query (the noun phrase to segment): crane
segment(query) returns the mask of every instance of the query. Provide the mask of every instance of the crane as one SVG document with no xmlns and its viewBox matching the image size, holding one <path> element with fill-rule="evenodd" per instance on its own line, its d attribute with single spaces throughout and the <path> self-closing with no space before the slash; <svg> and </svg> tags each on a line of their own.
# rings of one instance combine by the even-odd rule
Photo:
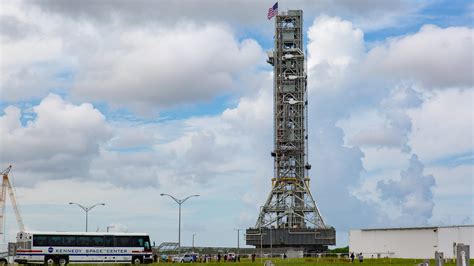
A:
<svg viewBox="0 0 474 266">
<path fill-rule="evenodd" d="M 7 190 L 8 190 L 9 196 L 17 221 L 18 226 L 21 232 L 25 230 L 24 225 L 17 204 L 13 188 L 9 180 L 8 175 L 12 167 L 11 165 L 0 173 L 3 177 L 2 178 L 2 187 L 0 193 L 0 234 L 4 234 L 3 229 L 5 217 L 5 207 Z"/>
</svg>

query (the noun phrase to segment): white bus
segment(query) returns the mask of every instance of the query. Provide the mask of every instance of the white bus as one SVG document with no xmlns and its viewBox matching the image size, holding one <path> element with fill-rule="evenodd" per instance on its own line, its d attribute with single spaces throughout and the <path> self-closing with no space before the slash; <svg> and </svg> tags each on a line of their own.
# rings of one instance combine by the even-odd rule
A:
<svg viewBox="0 0 474 266">
<path fill-rule="evenodd" d="M 95 263 L 131 263 L 135 264 L 146 263 L 151 263 L 153 259 L 149 236 L 144 233 L 135 233 L 75 232 L 44 232 L 22 231 L 17 234 L 17 249 L 15 261 L 20 264 L 26 264 L 30 263 L 39 264 L 55 264 L 64 265 L 70 263 L 80 263 L 84 264 Z"/>
</svg>

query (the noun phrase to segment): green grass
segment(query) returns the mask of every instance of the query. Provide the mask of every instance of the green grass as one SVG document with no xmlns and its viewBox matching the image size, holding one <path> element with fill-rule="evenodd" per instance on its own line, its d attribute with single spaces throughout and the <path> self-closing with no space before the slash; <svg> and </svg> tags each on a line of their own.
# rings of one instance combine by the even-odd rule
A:
<svg viewBox="0 0 474 266">
<path fill-rule="evenodd" d="M 419 259 L 364 259 L 363 264 L 356 261 L 353 263 L 346 259 L 328 258 L 304 258 L 302 259 L 271 259 L 271 260 L 275 266 L 296 265 L 321 265 L 319 266 L 329 265 L 333 266 L 342 265 L 348 266 L 349 265 L 359 266 L 368 265 L 381 265 L 412 266 L 417 265 L 425 260 Z M 218 262 L 204 263 L 194 263 L 190 265 L 199 264 L 213 266 L 211 265 L 230 266 L 250 266 L 263 265 L 265 261 L 270 260 L 270 259 L 265 258 L 261 260 L 257 258 L 254 263 L 247 259 L 242 259 L 241 262 L 225 262 L 216 263 Z M 151 264 L 158 266 L 168 265 L 170 266 L 175 263 L 157 263 Z M 443 264 L 446 266 L 454 266 L 456 263 L 451 262 Z M 435 265 L 434 260 L 430 260 L 430 265 Z M 474 260 L 471 260 L 471 265 L 474 265 Z"/>
</svg>

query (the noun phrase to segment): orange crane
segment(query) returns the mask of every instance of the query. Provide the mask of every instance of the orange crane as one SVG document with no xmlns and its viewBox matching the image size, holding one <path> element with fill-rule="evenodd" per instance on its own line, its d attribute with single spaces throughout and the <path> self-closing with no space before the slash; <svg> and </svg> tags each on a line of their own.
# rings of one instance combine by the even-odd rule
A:
<svg viewBox="0 0 474 266">
<path fill-rule="evenodd" d="M 16 216 L 18 226 L 21 232 L 25 230 L 23 222 L 17 204 L 12 185 L 11 184 L 8 175 L 12 167 L 10 164 L 10 166 L 1 172 L 0 173 L 3 176 L 2 181 L 2 187 L 0 193 L 0 234 L 4 234 L 3 229 L 5 217 L 5 208 L 7 189 L 8 191 L 12 206 Z"/>
</svg>

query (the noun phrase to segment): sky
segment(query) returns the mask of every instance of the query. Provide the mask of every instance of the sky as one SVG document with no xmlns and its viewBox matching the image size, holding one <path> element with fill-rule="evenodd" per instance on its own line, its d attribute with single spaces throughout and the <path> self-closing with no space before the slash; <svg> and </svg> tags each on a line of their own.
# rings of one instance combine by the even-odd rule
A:
<svg viewBox="0 0 474 266">
<path fill-rule="evenodd" d="M 273 48 L 274 21 L 265 18 L 274 1 L 227 0 L 177 1 L 126 0 L 110 1 L 9 0 L 0 2 L 0 167 L 14 166 L 10 174 L 26 229 L 45 231 L 81 231 L 85 229 L 85 213 L 69 201 L 87 205 L 104 202 L 89 212 L 89 230 L 110 231 L 147 232 L 156 243 L 178 241 L 178 205 L 169 198 L 159 196 L 164 192 L 182 198 L 192 194 L 201 195 L 184 202 L 182 210 L 182 245 L 190 247 L 193 233 L 198 246 L 236 246 L 236 228 L 244 229 L 255 225 L 259 210 L 270 191 L 273 172 L 272 67 L 266 63 L 266 52 Z M 474 29 L 474 4 L 470 1 L 349 0 L 327 1 L 279 0 L 279 10 L 300 9 L 304 10 L 304 37 L 308 58 L 309 136 L 310 188 L 326 223 L 337 228 L 337 246 L 347 246 L 349 229 L 385 227 L 474 224 L 474 214 L 474 91 Z M 18 230 L 11 205 L 7 202 L 4 242 L 13 241 Z"/>
</svg>

